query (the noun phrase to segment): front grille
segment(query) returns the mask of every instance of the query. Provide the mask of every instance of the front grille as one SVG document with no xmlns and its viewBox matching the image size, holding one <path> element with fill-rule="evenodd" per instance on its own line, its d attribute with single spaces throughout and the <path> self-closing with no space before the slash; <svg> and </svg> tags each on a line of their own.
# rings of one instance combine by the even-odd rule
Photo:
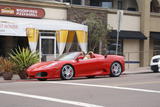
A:
<svg viewBox="0 0 160 107">
<path fill-rule="evenodd" d="M 40 72 L 35 75 L 38 77 L 46 77 L 48 75 L 47 72 Z"/>
</svg>

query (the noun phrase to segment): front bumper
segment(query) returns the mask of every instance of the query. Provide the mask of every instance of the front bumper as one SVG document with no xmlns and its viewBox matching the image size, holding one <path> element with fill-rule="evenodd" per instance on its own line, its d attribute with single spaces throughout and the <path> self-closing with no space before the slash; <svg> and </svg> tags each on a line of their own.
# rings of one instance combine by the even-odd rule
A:
<svg viewBox="0 0 160 107">
<path fill-rule="evenodd" d="M 27 71 L 28 77 L 28 78 L 33 79 L 44 78 L 48 79 L 59 78 L 60 76 L 59 72 L 56 70 L 44 70 L 36 71 L 32 70 L 34 71 Z"/>
</svg>

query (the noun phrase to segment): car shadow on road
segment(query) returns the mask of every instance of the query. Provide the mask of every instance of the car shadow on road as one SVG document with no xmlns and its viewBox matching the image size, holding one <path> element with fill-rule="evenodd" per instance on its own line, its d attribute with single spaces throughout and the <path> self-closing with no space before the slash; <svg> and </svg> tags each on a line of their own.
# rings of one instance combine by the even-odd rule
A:
<svg viewBox="0 0 160 107">
<path fill-rule="evenodd" d="M 146 72 L 147 71 L 141 72 L 133 72 L 135 71 L 129 73 L 125 72 L 127 73 L 123 73 L 123 75 L 127 75 L 140 74 L 149 74 L 160 73 L 160 72 L 154 72 L 150 71 Z"/>
<path fill-rule="evenodd" d="M 59 78 L 57 79 L 50 79 L 46 81 L 71 81 L 75 80 L 73 81 L 80 80 L 96 80 L 106 78 L 119 78 L 125 76 L 123 74 L 119 77 L 110 77 L 109 75 L 101 76 L 96 76 L 92 78 L 84 77 L 74 77 L 73 79 L 69 80 L 63 80 Z"/>
</svg>

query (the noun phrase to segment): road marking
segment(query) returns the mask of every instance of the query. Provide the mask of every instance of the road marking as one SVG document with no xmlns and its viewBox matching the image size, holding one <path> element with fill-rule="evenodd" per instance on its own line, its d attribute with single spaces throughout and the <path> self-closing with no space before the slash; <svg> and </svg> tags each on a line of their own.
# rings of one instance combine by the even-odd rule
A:
<svg viewBox="0 0 160 107">
<path fill-rule="evenodd" d="M 106 88 L 115 89 L 123 90 L 134 91 L 142 92 L 151 93 L 156 93 L 160 94 L 160 91 L 156 90 L 152 90 L 144 89 L 134 88 L 122 87 L 116 86 L 106 85 L 102 85 L 88 84 L 79 83 L 67 82 L 59 82 L 45 81 L 41 82 L 37 81 L 33 82 L 28 82 L 31 83 L 37 83 L 35 84 L 42 83 L 52 83 L 56 84 L 69 85 L 83 86 L 90 87 Z M 17 82 L 20 83 L 29 83 L 27 82 Z"/>
<path fill-rule="evenodd" d="M 87 107 L 102 107 L 104 106 L 97 105 L 86 103 L 74 101 L 67 100 L 54 98 L 50 97 L 40 96 L 36 95 L 32 95 L 28 94 L 15 92 L 5 91 L 0 91 L 0 94 L 4 94 L 17 96 L 30 98 L 43 100 L 55 102 L 69 104 L 78 106 Z"/>
<path fill-rule="evenodd" d="M 127 86 L 136 85 L 140 85 L 151 84 L 155 84 L 160 83 L 160 81 L 149 81 L 147 82 L 137 82 L 131 83 L 133 82 L 128 83 L 116 84 L 112 84 L 115 86 Z"/>
<path fill-rule="evenodd" d="M 82 86 L 93 87 L 105 88 L 118 89 L 123 90 L 136 91 L 143 92 L 152 93 L 156 93 L 160 94 L 160 91 L 154 90 L 141 89 L 135 88 L 121 87 L 115 86 L 101 85 L 88 84 L 76 83 L 62 82 L 40 82 L 43 83 L 52 83 L 57 84 L 70 85 Z"/>
</svg>

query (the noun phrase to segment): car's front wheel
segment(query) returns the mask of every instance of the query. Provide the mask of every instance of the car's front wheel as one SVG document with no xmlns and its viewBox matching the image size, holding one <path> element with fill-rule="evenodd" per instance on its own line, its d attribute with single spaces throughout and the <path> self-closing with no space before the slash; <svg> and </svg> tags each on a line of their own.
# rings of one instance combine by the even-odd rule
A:
<svg viewBox="0 0 160 107">
<path fill-rule="evenodd" d="M 122 67 L 120 63 L 118 62 L 113 62 L 110 68 L 110 76 L 113 77 L 119 77 L 121 75 L 122 71 Z"/>
<path fill-rule="evenodd" d="M 64 65 L 61 70 L 61 79 L 65 80 L 69 80 L 73 78 L 74 74 L 74 70 L 72 66 L 70 65 Z"/>
</svg>

